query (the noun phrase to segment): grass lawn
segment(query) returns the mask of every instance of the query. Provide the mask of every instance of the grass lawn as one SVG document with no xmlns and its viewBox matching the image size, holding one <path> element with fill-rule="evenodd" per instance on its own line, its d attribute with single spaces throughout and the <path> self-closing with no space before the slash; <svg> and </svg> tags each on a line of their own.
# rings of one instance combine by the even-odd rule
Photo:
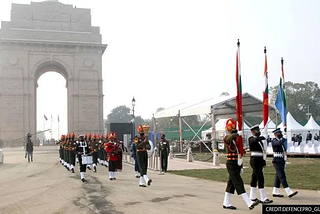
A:
<svg viewBox="0 0 320 214">
<path fill-rule="evenodd" d="M 302 189 L 306 189 L 315 190 L 320 189 L 320 159 L 316 158 L 311 159 L 305 158 L 288 158 L 288 162 L 285 172 L 286 170 L 287 179 L 290 187 L 294 189 L 297 188 Z M 171 173 L 178 175 L 188 176 L 193 177 L 210 180 L 226 182 L 228 178 L 228 173 L 226 169 L 201 169 L 197 170 L 182 170 L 168 171 Z M 274 176 L 275 174 L 275 170 L 272 164 L 272 158 L 267 158 L 267 165 L 264 170 L 265 185 L 269 187 L 273 187 Z M 242 175 L 245 184 L 249 184 L 252 172 L 249 162 L 250 157 L 245 155 L 244 160 L 244 172 Z M 194 159 L 196 160 L 212 162 L 212 159 L 208 160 L 211 156 L 211 154 L 202 153 L 200 154 L 194 154 Z M 220 155 L 220 163 L 226 164 L 226 158 Z"/>
</svg>

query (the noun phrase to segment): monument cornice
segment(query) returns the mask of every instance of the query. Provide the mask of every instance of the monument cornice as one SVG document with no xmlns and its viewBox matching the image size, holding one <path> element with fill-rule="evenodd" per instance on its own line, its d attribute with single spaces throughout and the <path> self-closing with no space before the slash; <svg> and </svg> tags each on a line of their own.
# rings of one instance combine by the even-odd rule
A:
<svg viewBox="0 0 320 214">
<path fill-rule="evenodd" d="M 63 47 L 68 47 L 72 48 L 81 47 L 87 48 L 98 49 L 102 50 L 102 55 L 107 47 L 107 44 L 95 43 L 87 42 L 83 42 L 63 41 L 43 40 L 31 40 L 3 38 L 0 39 L 0 44 L 10 44 L 10 45 L 14 44 L 23 45 L 40 46 Z"/>
</svg>

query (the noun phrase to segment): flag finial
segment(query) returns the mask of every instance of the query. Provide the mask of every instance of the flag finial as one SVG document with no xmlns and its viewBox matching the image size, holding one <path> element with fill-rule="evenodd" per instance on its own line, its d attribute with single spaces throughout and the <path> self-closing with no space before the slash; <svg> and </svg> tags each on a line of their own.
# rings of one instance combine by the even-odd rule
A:
<svg viewBox="0 0 320 214">
<path fill-rule="evenodd" d="M 238 48 L 240 46 L 240 42 L 238 38 L 237 44 Z"/>
<path fill-rule="evenodd" d="M 264 48 L 264 52 L 266 55 L 267 50 L 265 45 Z"/>
<path fill-rule="evenodd" d="M 283 61 L 283 57 L 281 57 L 281 63 L 283 66 L 284 59 Z"/>
</svg>

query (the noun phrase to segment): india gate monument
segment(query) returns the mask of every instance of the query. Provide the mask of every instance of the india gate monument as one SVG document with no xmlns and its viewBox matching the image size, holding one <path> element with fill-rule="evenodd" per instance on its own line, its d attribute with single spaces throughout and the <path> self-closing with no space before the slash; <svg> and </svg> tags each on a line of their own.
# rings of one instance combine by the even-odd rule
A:
<svg viewBox="0 0 320 214">
<path fill-rule="evenodd" d="M 103 111 L 102 56 L 107 46 L 102 43 L 100 28 L 91 26 L 91 18 L 90 9 L 83 9 L 62 3 L 57 0 L 47 0 L 40 2 L 32 2 L 28 4 L 12 4 L 11 21 L 2 21 L 0 32 L 0 139 L 6 141 L 13 140 L 24 136 L 28 133 L 34 134 L 37 130 L 36 95 L 38 78 L 43 74 L 49 71 L 56 71 L 66 79 L 68 115 L 68 131 L 73 132 L 77 135 L 84 133 L 104 133 Z"/>
</svg>

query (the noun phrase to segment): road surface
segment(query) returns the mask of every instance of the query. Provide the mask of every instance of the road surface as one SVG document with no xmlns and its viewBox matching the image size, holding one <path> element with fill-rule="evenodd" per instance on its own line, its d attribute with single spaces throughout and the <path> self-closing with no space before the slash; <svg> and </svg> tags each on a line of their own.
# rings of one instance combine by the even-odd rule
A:
<svg viewBox="0 0 320 214">
<path fill-rule="evenodd" d="M 232 203 L 238 208 L 237 212 L 222 209 L 222 202 L 226 184 L 222 183 L 168 174 L 160 175 L 156 172 L 151 171 L 147 172 L 153 180 L 151 186 L 144 188 L 138 187 L 138 180 L 134 175 L 133 166 L 124 164 L 123 171 L 116 173 L 117 181 L 109 181 L 106 167 L 98 166 L 98 173 L 87 172 L 88 183 L 81 183 L 78 164 L 76 168 L 76 173 L 72 174 L 62 167 L 58 159 L 58 148 L 54 146 L 45 146 L 41 147 L 35 147 L 34 162 L 28 163 L 24 156 L 23 148 L 4 148 L 4 164 L 0 164 L 0 214 L 71 214 L 75 213 L 84 214 L 145 214 L 172 213 L 176 214 L 235 213 L 262 213 L 260 205 L 250 212 L 240 197 L 236 195 L 232 196 Z M 320 204 L 320 194 L 316 191 L 299 190 L 298 196 L 294 198 L 274 199 L 276 204 Z M 270 197 L 272 189 L 268 188 L 267 193 Z"/>
</svg>

